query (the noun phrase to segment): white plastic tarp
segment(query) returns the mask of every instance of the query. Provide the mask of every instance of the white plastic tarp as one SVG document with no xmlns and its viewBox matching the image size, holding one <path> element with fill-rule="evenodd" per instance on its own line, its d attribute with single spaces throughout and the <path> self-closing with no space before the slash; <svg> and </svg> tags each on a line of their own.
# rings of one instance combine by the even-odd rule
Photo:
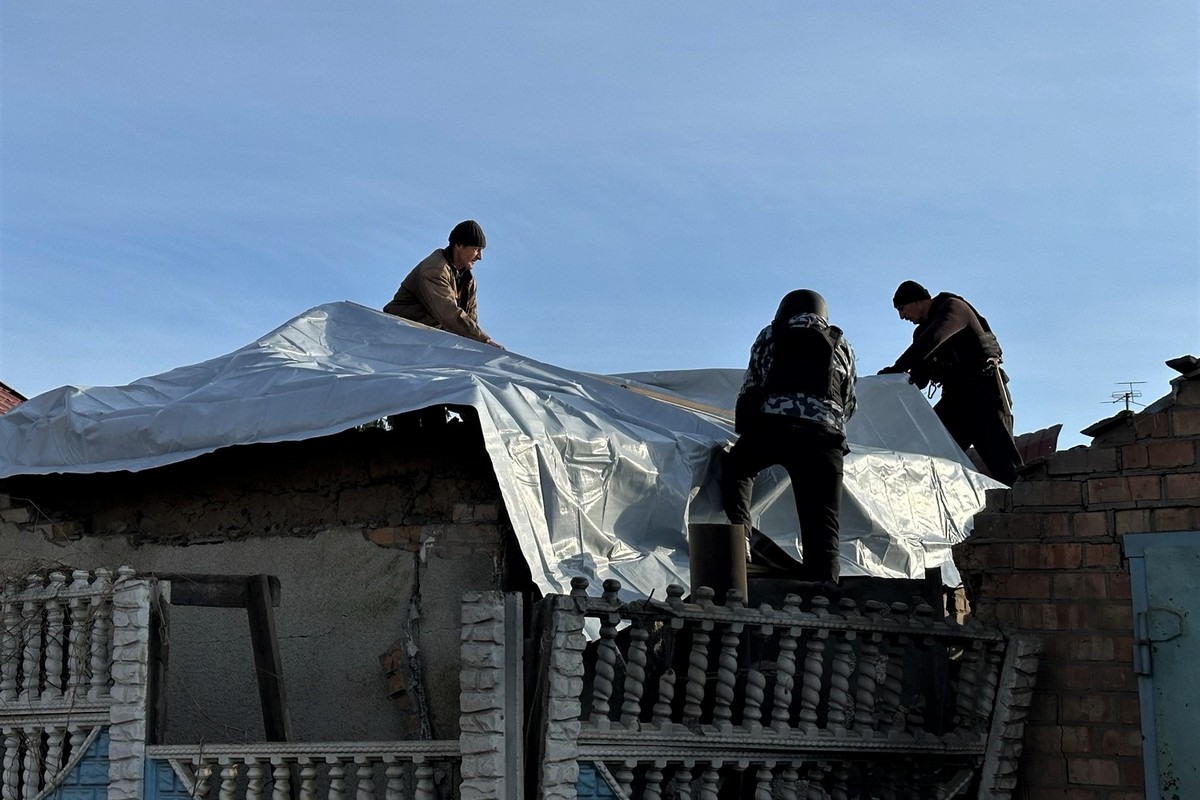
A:
<svg viewBox="0 0 1200 800">
<path fill-rule="evenodd" d="M 144 470 L 186 460 L 230 445 L 301 440 L 334 433 L 391 415 L 442 404 L 474 406 L 507 510 L 536 582 L 546 592 L 568 591 L 571 576 L 620 580 L 629 594 L 647 594 L 672 582 L 688 585 L 687 522 L 722 522 L 715 477 L 715 454 L 732 442 L 732 427 L 728 416 L 691 410 L 621 387 L 618 380 L 574 372 L 344 302 L 318 306 L 236 352 L 119 387 L 64 387 L 33 398 L 0 417 L 0 476 Z M 972 471 L 918 392 L 898 375 L 859 380 L 860 409 L 851 429 L 852 452 L 847 458 L 842 523 L 843 574 L 918 577 L 946 562 L 949 546 L 966 536 L 986 489 L 1000 485 Z M 737 370 L 634 374 L 624 380 L 729 409 L 741 379 Z M 760 476 L 754 501 L 760 528 L 798 556 L 795 512 L 784 472 L 773 470 Z M 886 449 L 903 441 L 912 453 Z"/>
</svg>

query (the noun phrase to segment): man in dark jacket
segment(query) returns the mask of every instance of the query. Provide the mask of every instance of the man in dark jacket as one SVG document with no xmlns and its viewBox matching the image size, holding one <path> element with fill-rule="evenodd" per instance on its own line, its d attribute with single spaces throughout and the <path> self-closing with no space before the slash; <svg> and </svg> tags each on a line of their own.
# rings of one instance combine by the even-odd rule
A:
<svg viewBox="0 0 1200 800">
<path fill-rule="evenodd" d="M 435 250 L 415 267 L 404 279 L 392 300 L 383 308 L 385 312 L 503 349 L 480 328 L 478 321 L 475 281 L 471 271 L 477 261 L 481 260 L 486 241 L 481 227 L 472 219 L 457 224 L 450 233 L 447 247 Z"/>
<path fill-rule="evenodd" d="M 837 581 L 839 574 L 839 517 L 843 476 L 843 456 L 847 452 L 845 423 L 855 411 L 855 361 L 852 348 L 839 329 L 828 324 L 828 308 L 820 294 L 807 289 L 793 291 L 783 298 L 772 324 L 763 329 L 752 346 L 749 364 L 735 410 L 735 425 L 740 437 L 724 460 L 721 487 L 724 510 L 732 523 L 743 525 L 751 537 L 751 551 L 772 550 L 769 541 L 751 527 L 750 509 L 755 474 L 773 465 L 783 465 L 790 477 L 800 525 L 803 564 L 796 579 L 808 581 Z"/>
<path fill-rule="evenodd" d="M 900 317 L 916 325 L 912 344 L 892 365 L 881 370 L 880 374 L 908 372 L 912 382 L 921 388 L 933 383 L 940 386 L 942 395 L 934 410 L 958 445 L 965 450 L 973 445 L 993 478 L 1012 486 L 1022 461 L 1013 438 L 1013 416 L 1007 376 L 1001 368 L 1002 358 L 1001 349 L 986 320 L 960 296 L 944 292 L 931 298 L 927 290 L 915 281 L 904 281 L 897 289 L 892 301 Z"/>
</svg>

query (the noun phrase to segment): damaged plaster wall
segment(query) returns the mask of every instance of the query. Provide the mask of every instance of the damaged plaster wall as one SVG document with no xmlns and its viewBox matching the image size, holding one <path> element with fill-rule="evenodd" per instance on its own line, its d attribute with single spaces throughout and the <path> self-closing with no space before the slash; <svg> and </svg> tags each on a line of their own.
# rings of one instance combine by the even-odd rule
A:
<svg viewBox="0 0 1200 800">
<path fill-rule="evenodd" d="M 81 568 L 129 564 L 141 573 L 274 574 L 281 582 L 281 604 L 275 611 L 290 716 L 296 740 L 369 740 L 413 738 L 424 732 L 439 738 L 457 738 L 459 615 L 463 591 L 497 589 L 502 580 L 501 542 L 508 529 L 494 476 L 473 420 L 447 427 L 442 418 L 419 412 L 397 419 L 395 430 L 352 431 L 305 442 L 234 447 L 173 466 L 136 473 L 18 477 L 0 482 L 0 571 L 10 576 L 32 564 L 60 564 Z M 171 609 L 166 743 L 255 741 L 264 738 L 246 615 L 244 610 L 177 606 Z M 389 675 L 382 657 L 405 639 L 407 629 L 416 633 L 420 655 Z"/>
</svg>

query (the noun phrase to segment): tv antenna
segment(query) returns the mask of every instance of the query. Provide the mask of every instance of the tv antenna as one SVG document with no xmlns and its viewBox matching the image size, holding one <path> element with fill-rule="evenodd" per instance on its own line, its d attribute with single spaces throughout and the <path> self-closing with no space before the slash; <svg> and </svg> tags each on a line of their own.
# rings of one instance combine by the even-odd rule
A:
<svg viewBox="0 0 1200 800">
<path fill-rule="evenodd" d="M 1109 403 L 1117 403 L 1124 402 L 1126 411 L 1130 411 L 1131 404 L 1143 407 L 1145 405 L 1135 400 L 1142 396 L 1142 392 L 1134 388 L 1137 385 L 1141 385 L 1147 382 L 1141 381 L 1139 382 L 1118 382 L 1117 385 L 1129 387 L 1123 391 L 1115 392 L 1111 394 L 1112 399 Z"/>
</svg>

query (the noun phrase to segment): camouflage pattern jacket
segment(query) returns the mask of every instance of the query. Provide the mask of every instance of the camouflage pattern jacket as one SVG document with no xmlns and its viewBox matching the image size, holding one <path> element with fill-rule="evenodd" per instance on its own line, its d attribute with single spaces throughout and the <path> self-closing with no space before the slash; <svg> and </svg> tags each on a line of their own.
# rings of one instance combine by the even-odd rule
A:
<svg viewBox="0 0 1200 800">
<path fill-rule="evenodd" d="M 765 396 L 760 405 L 756 404 L 759 411 L 765 414 L 779 414 L 813 422 L 835 435 L 845 437 L 845 423 L 853 414 L 856 408 L 855 383 L 855 357 L 851 346 L 844 336 L 838 338 L 834 352 L 832 368 L 834 377 L 841 387 L 842 403 L 798 393 L 778 394 L 765 392 L 766 377 L 770 370 L 773 356 L 773 341 L 772 326 L 768 325 L 760 332 L 751 349 L 750 358 L 743 385 L 739 393 L 738 404 L 740 409 L 744 397 Z M 789 327 L 814 327 L 823 330 L 830 327 L 826 321 L 814 314 L 801 313 L 788 320 Z"/>
</svg>

